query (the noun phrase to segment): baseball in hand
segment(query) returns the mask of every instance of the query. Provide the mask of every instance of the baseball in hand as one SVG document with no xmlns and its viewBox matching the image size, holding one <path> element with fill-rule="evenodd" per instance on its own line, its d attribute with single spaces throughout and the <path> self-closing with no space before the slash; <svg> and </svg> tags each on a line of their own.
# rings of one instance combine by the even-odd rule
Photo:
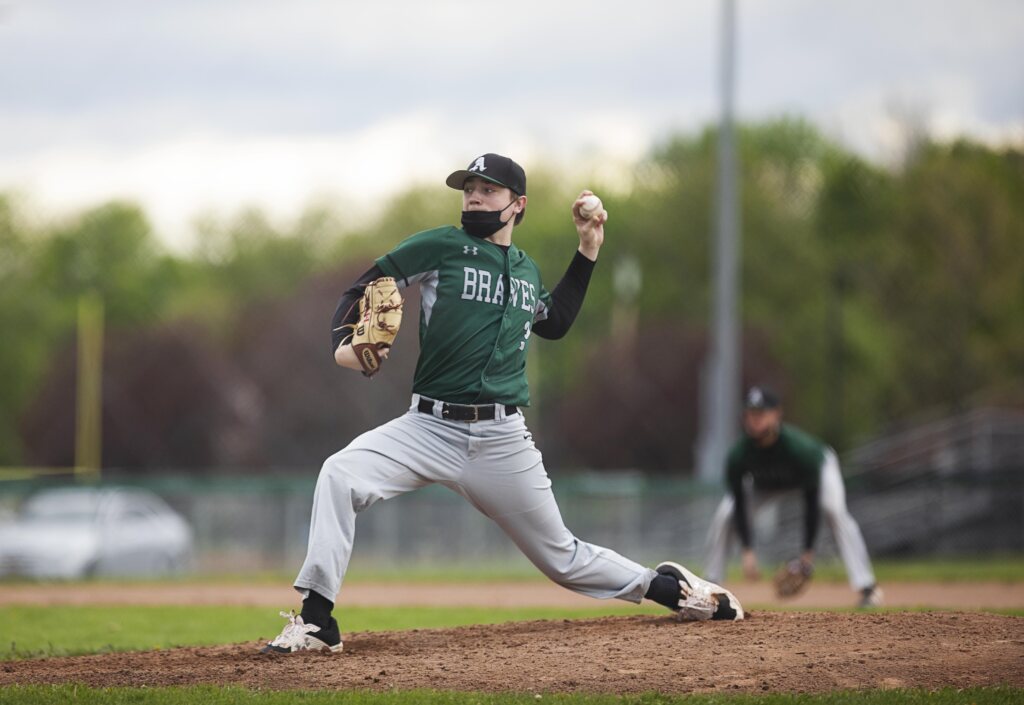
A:
<svg viewBox="0 0 1024 705">
<path fill-rule="evenodd" d="M 581 217 L 588 220 L 603 212 L 603 207 L 602 201 L 594 194 L 583 197 L 579 210 Z"/>
</svg>

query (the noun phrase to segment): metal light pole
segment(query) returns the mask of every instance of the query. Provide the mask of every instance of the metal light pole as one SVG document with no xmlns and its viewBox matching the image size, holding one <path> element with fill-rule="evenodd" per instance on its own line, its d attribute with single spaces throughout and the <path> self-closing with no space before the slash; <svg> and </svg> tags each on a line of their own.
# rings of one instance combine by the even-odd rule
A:
<svg viewBox="0 0 1024 705">
<path fill-rule="evenodd" d="M 738 425 L 738 410 L 740 359 L 740 338 L 738 322 L 740 287 L 738 272 L 740 257 L 740 219 L 738 209 L 737 161 L 734 144 L 733 103 L 735 76 L 735 0 L 722 0 L 721 69 L 720 74 L 721 111 L 718 139 L 718 163 L 716 213 L 716 238 L 713 257 L 714 287 L 711 342 L 702 380 L 701 431 L 697 459 L 699 480 L 717 482 L 722 476 L 725 457 Z"/>
</svg>

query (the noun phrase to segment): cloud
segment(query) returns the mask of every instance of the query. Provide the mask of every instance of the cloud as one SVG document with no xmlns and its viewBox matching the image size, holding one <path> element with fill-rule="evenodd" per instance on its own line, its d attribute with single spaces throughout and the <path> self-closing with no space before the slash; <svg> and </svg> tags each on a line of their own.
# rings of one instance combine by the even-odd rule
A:
<svg viewBox="0 0 1024 705">
<path fill-rule="evenodd" d="M 0 19 L 0 188 L 27 190 L 44 209 L 82 208 L 109 197 L 132 197 L 143 204 L 167 239 L 186 240 L 196 213 L 258 204 L 287 218 L 315 197 L 346 197 L 350 203 L 371 204 L 408 180 L 429 180 L 480 151 L 506 151 L 523 160 L 607 163 L 636 159 L 671 130 L 697 130 L 717 117 L 716 72 L 719 4 L 655 0 L 641 4 L 527 0 L 511 5 L 475 5 L 455 0 L 362 3 L 304 0 L 286 5 L 268 0 L 178 0 L 173 3 L 141 3 L 124 0 L 19 0 Z M 885 159 L 899 144 L 897 108 L 917 114 L 938 137 L 964 132 L 988 140 L 1019 139 L 1024 129 L 1024 6 L 1012 0 L 946 2 L 941 13 L 924 0 L 824 4 L 810 0 L 780 0 L 770 3 L 739 3 L 738 111 L 740 119 L 757 120 L 789 113 L 806 117 L 871 158 Z M 379 170 L 384 163 L 398 166 L 398 178 Z"/>
</svg>

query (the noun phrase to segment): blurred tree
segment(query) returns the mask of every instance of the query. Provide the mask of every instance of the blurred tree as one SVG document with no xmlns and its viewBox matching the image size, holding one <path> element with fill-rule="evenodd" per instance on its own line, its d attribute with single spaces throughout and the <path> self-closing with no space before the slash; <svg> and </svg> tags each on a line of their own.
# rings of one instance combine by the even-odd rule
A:
<svg viewBox="0 0 1024 705">
<path fill-rule="evenodd" d="M 257 388 L 196 324 L 180 323 L 169 325 L 150 325 L 129 330 L 108 330 L 104 354 L 103 436 L 102 449 L 103 467 L 137 475 L 170 472 L 208 473 L 212 467 L 226 471 L 242 462 L 261 421 L 265 406 Z M 74 346 L 55 358 L 44 383 L 24 416 L 22 425 L 27 462 L 38 465 L 71 467 L 75 458 L 75 353 Z"/>
<path fill-rule="evenodd" d="M 872 271 L 892 236 L 894 211 L 892 177 L 851 155 L 838 152 L 829 155 L 823 166 L 821 193 L 817 199 L 814 223 L 825 257 L 827 272 L 824 321 L 825 355 L 822 383 L 823 437 L 836 448 L 845 448 L 850 439 L 870 430 L 863 424 L 870 419 L 870 408 L 879 401 L 878 393 L 896 381 L 889 351 L 894 339 L 884 320 L 879 320 L 871 309 L 872 297 L 864 295 L 876 285 Z"/>
<path fill-rule="evenodd" d="M 879 286 L 875 298 L 877 319 L 889 322 L 897 338 L 890 350 L 895 359 L 900 381 L 876 408 L 883 420 L 892 421 L 927 408 L 950 412 L 965 408 L 978 393 L 998 396 L 1008 389 L 1024 389 L 1024 259 L 1021 248 L 1024 241 L 1024 154 L 1016 149 L 998 150 L 961 140 L 951 145 L 927 144 L 916 150 L 897 179 L 895 237 L 881 252 Z"/>
<path fill-rule="evenodd" d="M 32 231 L 22 217 L 13 198 L 0 194 L 0 328 L 3 332 L 4 343 L 0 346 L 0 368 L 3 372 L 3 382 L 0 386 L 0 466 L 20 463 L 22 456 L 22 444 L 18 428 L 18 419 L 22 410 L 35 391 L 49 352 L 48 345 L 54 329 L 48 305 L 49 297 L 36 277 L 37 262 L 33 245 L 36 233 Z"/>
<path fill-rule="evenodd" d="M 10 198 L 0 198 L 0 325 L 11 334 L 0 348 L 0 363 L 9 374 L 0 394 L 0 463 L 17 463 L 25 456 L 14 428 L 31 403 L 37 431 L 68 404 L 67 395 L 36 392 L 49 369 L 56 385 L 67 384 L 77 296 L 94 289 L 104 295 L 122 399 L 154 405 L 152 414 L 135 414 L 155 428 L 130 430 L 141 438 L 173 416 L 209 419 L 180 437 L 224 433 L 225 442 L 201 439 L 160 450 L 161 463 L 302 464 L 338 448 L 357 430 L 381 421 L 406 403 L 415 355 L 415 323 L 405 329 L 378 405 L 354 415 L 348 401 L 367 381 L 334 369 L 327 348 L 327 326 L 339 293 L 378 256 L 415 231 L 459 220 L 459 194 L 441 185 L 409 185 L 371 222 L 356 222 L 332 207 L 311 208 L 293 223 L 278 227 L 257 209 L 200 223 L 200 245 L 190 258 L 162 253 L 142 212 L 128 203 L 111 203 L 52 227 L 29 227 Z M 1020 151 L 961 142 L 945 146 L 919 141 L 899 170 L 886 170 L 862 161 L 797 119 L 742 127 L 744 381 L 772 382 L 784 392 L 790 419 L 824 436 L 839 449 L 915 412 L 959 408 L 978 399 L 1024 395 L 1024 159 Z M 688 469 L 690 437 L 699 411 L 696 392 L 708 318 L 709 249 L 715 132 L 697 135 L 672 137 L 615 181 L 530 164 L 530 201 L 515 242 L 537 260 L 549 289 L 556 285 L 578 244 L 568 208 L 583 186 L 599 192 L 611 214 L 605 245 L 585 304 L 572 331 L 561 342 L 535 340 L 529 366 L 535 403 L 528 416 L 550 460 L 558 465 Z M 127 364 L 137 353 L 156 358 L 166 381 L 180 380 L 203 393 L 143 385 L 145 364 Z M 218 400 L 213 415 L 203 416 L 204 394 Z M 146 462 L 128 443 L 123 462 Z M 209 373 L 221 376 L 227 386 L 201 382 Z"/>
<path fill-rule="evenodd" d="M 332 239 L 340 228 L 331 212 L 321 209 L 304 213 L 290 232 L 276 229 L 259 209 L 249 209 L 239 214 L 225 224 L 210 216 L 198 220 L 198 243 L 196 247 L 194 268 L 190 273 L 190 285 L 180 293 L 175 307 L 177 314 L 195 316 L 208 322 L 213 330 L 226 330 L 240 309 L 255 301 L 272 301 L 292 293 L 302 282 L 328 263 L 323 259 Z"/>
<path fill-rule="evenodd" d="M 608 238 L 580 320 L 603 324 L 600 330 L 588 329 L 574 358 L 590 361 L 595 344 L 608 355 L 606 379 L 591 364 L 568 371 L 573 363 L 555 352 L 555 386 L 566 400 L 562 414 L 574 414 L 576 395 L 607 388 L 613 401 L 601 422 L 606 438 L 643 438 L 636 425 L 649 422 L 661 429 L 639 443 L 653 468 L 690 469 L 698 413 L 698 382 L 704 362 L 705 335 L 708 320 L 709 248 L 716 163 L 714 129 L 693 138 L 678 136 L 657 149 L 637 168 L 627 197 L 605 199 L 612 217 L 607 228 Z M 811 223 L 825 160 L 838 151 L 805 122 L 781 121 L 741 129 L 743 255 L 743 382 L 763 381 L 793 392 L 787 402 L 796 417 L 812 428 L 820 425 L 820 412 L 810 391 L 818 388 L 823 363 L 823 296 L 827 286 L 826 262 Z M 643 282 L 636 300 L 640 330 L 648 331 L 629 347 L 607 325 L 619 294 L 612 280 L 616 263 L 625 257 L 637 263 Z M 579 463 L 602 466 L 617 455 L 583 435 L 576 437 L 566 434 Z M 607 387 L 624 374 L 622 365 L 635 365 L 647 379 L 662 379 L 659 395 L 641 391 L 649 385 L 637 383 Z M 621 396 L 630 388 L 637 399 L 626 401 Z M 644 346 L 666 347 L 659 353 L 643 350 Z M 589 408 L 601 408 L 595 399 Z"/>
<path fill-rule="evenodd" d="M 97 292 L 104 300 L 108 325 L 131 325 L 153 320 L 160 315 L 169 293 L 175 285 L 174 269 L 161 253 L 158 243 L 145 216 L 136 205 L 114 202 L 87 212 L 78 219 L 55 230 L 42 244 L 38 262 L 40 279 L 67 319 L 73 322 L 79 296 L 86 291 Z"/>
</svg>

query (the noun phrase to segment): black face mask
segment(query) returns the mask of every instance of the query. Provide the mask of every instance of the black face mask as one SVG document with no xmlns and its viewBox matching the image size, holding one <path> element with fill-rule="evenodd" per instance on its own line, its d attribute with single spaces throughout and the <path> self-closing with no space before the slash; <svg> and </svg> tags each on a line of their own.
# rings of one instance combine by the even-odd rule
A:
<svg viewBox="0 0 1024 705">
<path fill-rule="evenodd" d="M 464 230 L 471 236 L 483 239 L 491 236 L 504 227 L 508 222 L 502 222 L 501 217 L 505 211 L 517 201 L 515 199 L 503 209 L 496 211 L 462 211 L 461 222 Z"/>
</svg>

